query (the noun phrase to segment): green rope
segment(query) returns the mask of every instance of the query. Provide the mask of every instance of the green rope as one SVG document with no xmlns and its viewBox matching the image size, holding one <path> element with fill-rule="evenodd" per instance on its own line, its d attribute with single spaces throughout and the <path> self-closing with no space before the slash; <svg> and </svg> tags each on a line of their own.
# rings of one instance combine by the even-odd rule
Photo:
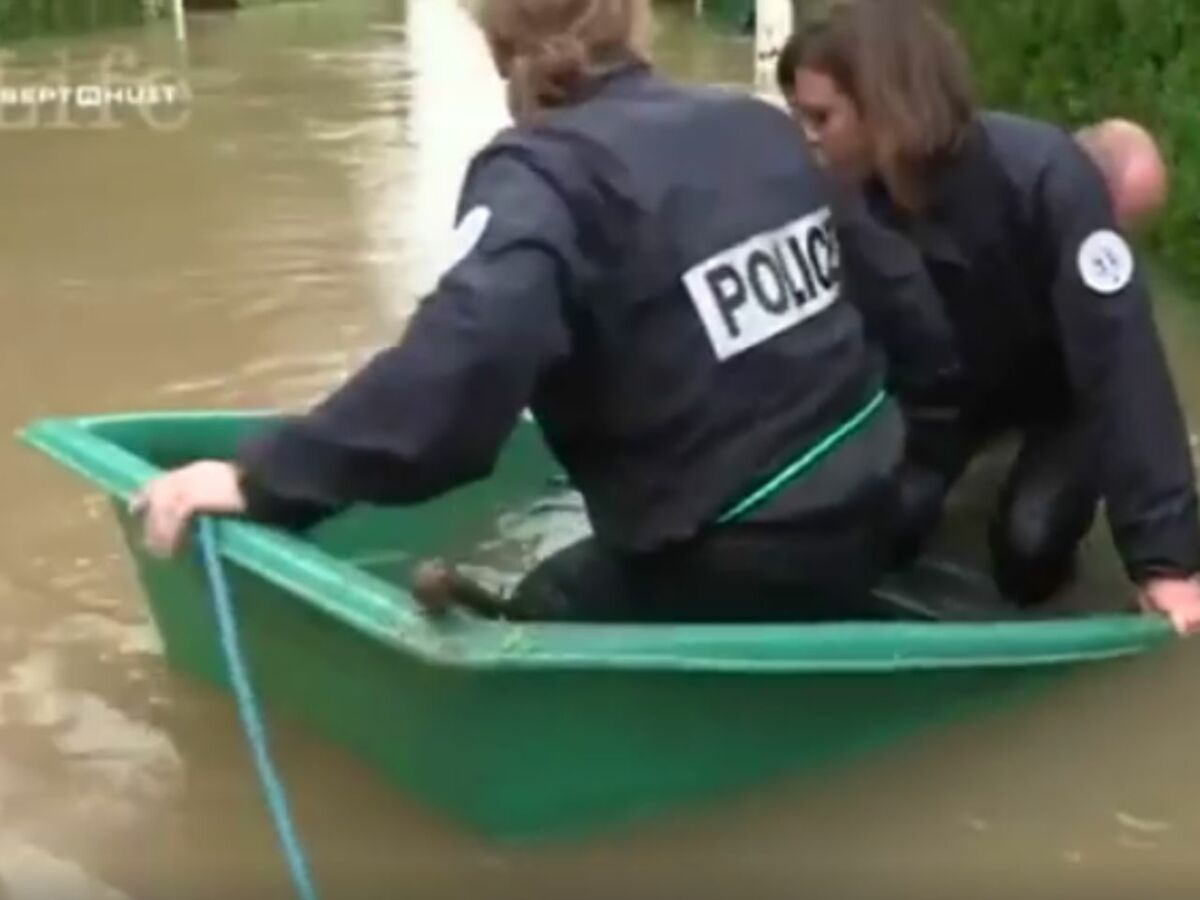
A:
<svg viewBox="0 0 1200 900">
<path fill-rule="evenodd" d="M 773 497 L 797 477 L 812 467 L 865 425 L 884 404 L 888 398 L 886 391 L 880 389 L 861 409 L 768 481 L 731 507 L 718 518 L 718 524 L 725 524 L 737 520 Z"/>
</svg>

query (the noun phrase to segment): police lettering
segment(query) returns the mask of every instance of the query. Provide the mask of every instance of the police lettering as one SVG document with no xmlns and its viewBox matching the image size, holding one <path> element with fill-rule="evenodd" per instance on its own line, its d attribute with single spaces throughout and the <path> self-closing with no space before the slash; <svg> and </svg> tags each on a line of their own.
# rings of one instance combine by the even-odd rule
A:
<svg viewBox="0 0 1200 900">
<path fill-rule="evenodd" d="M 826 207 L 772 231 L 760 233 L 693 266 L 684 276 L 684 283 L 718 358 L 723 360 L 743 352 L 817 315 L 838 299 L 840 292 L 839 252 L 830 210 Z"/>
</svg>

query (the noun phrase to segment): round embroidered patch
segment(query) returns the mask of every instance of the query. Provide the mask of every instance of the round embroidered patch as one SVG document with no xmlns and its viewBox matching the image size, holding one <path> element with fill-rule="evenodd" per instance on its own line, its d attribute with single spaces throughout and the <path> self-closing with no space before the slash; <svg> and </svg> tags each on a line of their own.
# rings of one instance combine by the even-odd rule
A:
<svg viewBox="0 0 1200 900">
<path fill-rule="evenodd" d="M 474 250 L 484 235 L 492 214 L 487 206 L 476 206 L 466 213 L 454 230 L 451 239 L 451 248 L 446 271 L 454 268 Z"/>
<path fill-rule="evenodd" d="M 1134 255 L 1126 240 L 1114 231 L 1105 229 L 1094 232 L 1082 242 L 1078 255 L 1078 267 L 1084 283 L 1095 292 L 1103 294 L 1113 294 L 1125 288 L 1131 281 L 1134 271 Z"/>
</svg>

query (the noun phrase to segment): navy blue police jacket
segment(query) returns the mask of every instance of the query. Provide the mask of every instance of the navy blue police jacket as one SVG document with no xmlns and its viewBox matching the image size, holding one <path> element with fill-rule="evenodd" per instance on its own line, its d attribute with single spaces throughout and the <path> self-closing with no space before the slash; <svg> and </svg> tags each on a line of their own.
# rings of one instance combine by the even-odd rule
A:
<svg viewBox="0 0 1200 900">
<path fill-rule="evenodd" d="M 284 421 L 243 448 L 240 461 L 250 517 L 300 529 L 352 503 L 402 504 L 422 501 L 489 474 L 523 409 L 530 408 L 555 455 L 584 497 L 596 538 L 621 553 L 647 553 L 693 538 L 747 491 L 752 491 L 861 410 L 880 392 L 885 374 L 843 281 L 840 237 L 874 226 L 834 223 L 835 196 L 783 113 L 754 98 L 716 89 L 672 85 L 644 64 L 631 63 L 596 81 L 588 95 L 532 124 L 503 131 L 471 161 L 458 209 L 459 256 L 414 313 L 405 334 L 310 412 Z M 870 483 L 889 477 L 901 454 L 902 428 L 889 402 L 873 439 L 853 441 L 808 477 L 805 488 L 755 514 L 764 520 L 836 514 Z M 863 278 L 863 290 L 890 290 L 907 283 L 894 256 L 891 264 Z M 922 383 L 928 360 L 910 353 L 911 381 Z"/>
<path fill-rule="evenodd" d="M 943 301 L 958 344 L 963 377 L 955 396 L 972 398 L 961 409 L 965 425 L 985 430 L 1059 423 L 1075 416 L 1092 434 L 1110 526 L 1130 577 L 1137 582 L 1155 575 L 1186 575 L 1200 570 L 1200 530 L 1188 433 L 1153 317 L 1148 287 L 1128 241 L 1117 229 L 1109 192 L 1099 170 L 1067 132 L 1050 124 L 1003 112 L 981 113 L 962 149 L 934 172 L 928 195 L 928 208 L 915 218 L 900 212 L 877 183 L 866 195 L 873 215 L 915 242 Z"/>
</svg>

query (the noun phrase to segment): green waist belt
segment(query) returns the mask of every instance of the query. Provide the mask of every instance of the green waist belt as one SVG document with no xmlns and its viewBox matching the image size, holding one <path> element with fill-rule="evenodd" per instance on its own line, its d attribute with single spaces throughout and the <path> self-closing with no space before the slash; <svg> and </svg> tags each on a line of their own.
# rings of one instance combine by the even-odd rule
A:
<svg viewBox="0 0 1200 900">
<path fill-rule="evenodd" d="M 885 390 L 880 390 L 855 413 L 764 484 L 754 490 L 723 513 L 717 520 L 717 524 L 724 524 L 738 520 L 754 509 L 769 501 L 803 473 L 810 469 L 865 426 L 883 406 L 889 397 Z"/>
</svg>

